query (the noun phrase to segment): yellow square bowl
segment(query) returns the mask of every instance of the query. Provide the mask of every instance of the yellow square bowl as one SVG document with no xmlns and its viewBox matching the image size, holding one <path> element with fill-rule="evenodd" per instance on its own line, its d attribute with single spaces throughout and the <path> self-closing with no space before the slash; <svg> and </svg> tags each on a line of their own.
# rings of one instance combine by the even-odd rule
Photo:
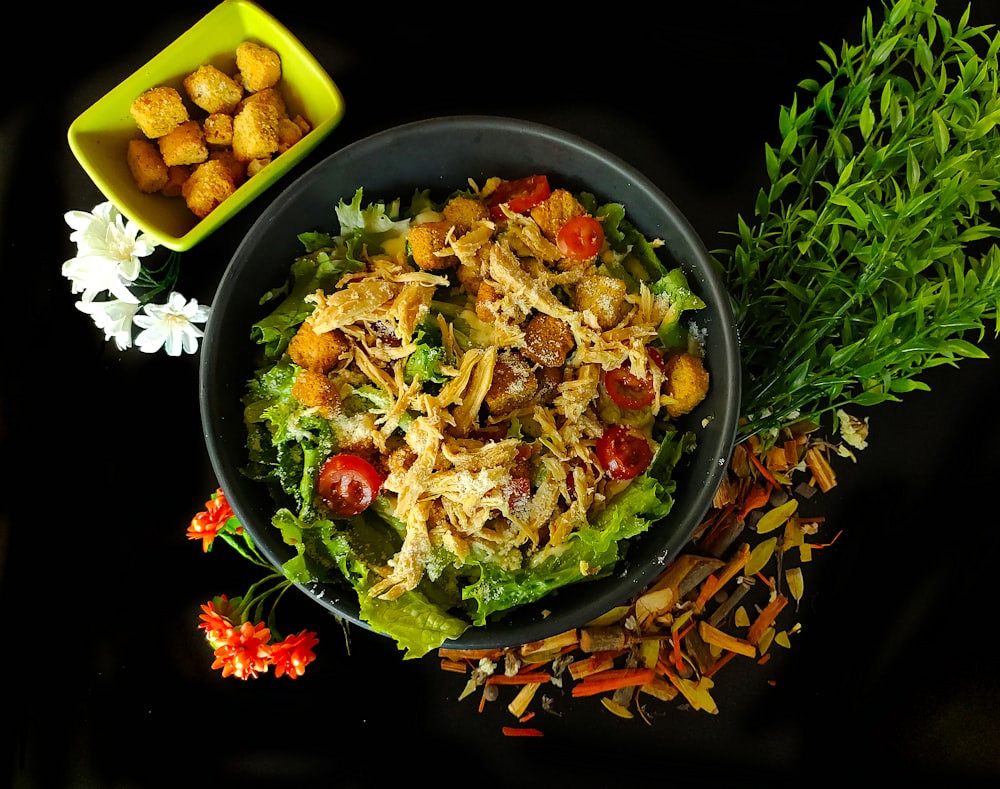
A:
<svg viewBox="0 0 1000 789">
<path fill-rule="evenodd" d="M 235 215 L 305 157 L 340 122 L 345 108 L 340 90 L 316 59 L 287 28 L 256 4 L 242 0 L 224 0 L 179 37 L 77 117 L 68 129 L 68 142 L 75 157 L 105 197 L 158 243 L 178 252 L 190 249 Z M 230 75 L 236 75 L 236 48 L 246 39 L 274 50 L 281 58 L 282 76 L 278 84 L 291 117 L 300 115 L 310 123 L 310 132 L 243 183 L 233 193 L 201 220 L 188 207 L 183 198 L 140 192 L 127 163 L 128 141 L 143 136 L 130 112 L 132 102 L 145 91 L 156 86 L 172 86 L 180 92 L 194 119 L 206 115 L 189 101 L 183 87 L 183 79 L 202 65 L 211 64 Z"/>
</svg>

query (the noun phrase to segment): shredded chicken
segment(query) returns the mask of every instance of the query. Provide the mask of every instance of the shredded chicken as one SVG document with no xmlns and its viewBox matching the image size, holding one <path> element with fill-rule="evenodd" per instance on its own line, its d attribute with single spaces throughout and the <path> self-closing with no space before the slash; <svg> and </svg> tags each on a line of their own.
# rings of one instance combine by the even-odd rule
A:
<svg viewBox="0 0 1000 789">
<path fill-rule="evenodd" d="M 305 329 L 319 334 L 338 331 L 351 348 L 329 375 L 339 391 L 366 384 L 384 393 L 389 405 L 378 407 L 370 440 L 386 469 L 383 492 L 394 501 L 395 517 L 406 527 L 401 549 L 377 572 L 382 576 L 368 594 L 392 600 L 421 582 L 437 546 L 461 561 L 475 551 L 507 567 L 517 567 L 537 552 L 562 545 L 612 490 L 594 452 L 595 441 L 607 428 L 601 373 L 627 364 L 637 377 L 650 378 L 656 392 L 666 391 L 663 369 L 651 363 L 647 348 L 669 307 L 642 283 L 621 302 L 582 308 L 572 298 L 577 284 L 597 271 L 599 259 L 566 265 L 559 248 L 530 215 L 507 212 L 505 222 L 476 218 L 450 228 L 428 259 L 457 267 L 460 285 L 435 263 L 417 271 L 402 255 L 371 255 L 364 270 L 345 275 L 332 295 L 317 291 L 308 298 L 315 306 Z M 445 356 L 433 386 L 407 372 L 407 364 L 419 347 L 421 327 L 434 311 L 433 299 L 454 300 L 454 292 L 463 290 L 469 296 L 456 321 L 440 312 L 433 318 Z M 524 357 L 526 320 L 533 315 L 549 316 L 567 339 L 557 358 L 566 363 L 548 370 Z M 463 321 L 479 312 L 478 306 L 489 307 L 489 344 L 470 343 Z M 622 316 L 616 324 L 603 328 L 596 312 L 611 306 Z M 659 395 L 648 405 L 652 417 L 661 408 Z M 497 186 L 493 178 L 480 193 L 481 200 Z M 476 304 L 478 287 L 490 300 Z"/>
</svg>

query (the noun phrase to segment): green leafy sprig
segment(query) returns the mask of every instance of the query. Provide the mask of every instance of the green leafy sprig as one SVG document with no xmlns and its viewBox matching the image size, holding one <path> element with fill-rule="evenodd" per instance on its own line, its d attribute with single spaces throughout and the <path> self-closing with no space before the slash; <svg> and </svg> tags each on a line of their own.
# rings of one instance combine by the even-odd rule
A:
<svg viewBox="0 0 1000 789">
<path fill-rule="evenodd" d="M 1000 304 L 1000 253 L 997 248 L 997 189 L 1000 184 L 1000 90 L 997 63 L 1000 37 L 970 24 L 968 7 L 956 25 L 937 13 L 934 0 L 901 0 L 884 5 L 884 19 L 877 26 L 870 9 L 863 20 L 860 44 L 843 43 L 839 53 L 824 44 L 826 82 L 808 79 L 798 85 L 809 101 L 800 106 L 798 94 L 779 114 L 780 145 L 764 147 L 768 186 L 759 191 L 752 225 L 739 216 L 734 247 L 715 251 L 735 304 L 744 360 L 743 438 L 802 419 L 817 421 L 837 409 L 899 400 L 903 393 L 930 388 L 917 377 L 931 367 L 987 356 L 970 338 L 982 339 Z"/>
<path fill-rule="evenodd" d="M 170 293 L 175 287 L 179 277 L 181 257 L 180 252 L 171 252 L 163 263 L 158 266 L 143 265 L 133 283 L 141 306 L 150 303 L 163 293 Z"/>
</svg>

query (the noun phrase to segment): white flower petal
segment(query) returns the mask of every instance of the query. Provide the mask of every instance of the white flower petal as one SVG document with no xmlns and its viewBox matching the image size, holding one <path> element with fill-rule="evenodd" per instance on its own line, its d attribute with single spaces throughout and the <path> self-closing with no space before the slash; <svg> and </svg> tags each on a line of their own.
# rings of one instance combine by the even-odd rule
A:
<svg viewBox="0 0 1000 789">
<path fill-rule="evenodd" d="M 118 264 L 105 258 L 96 256 L 81 256 L 64 262 L 61 271 L 64 276 L 71 280 L 73 293 L 83 293 L 83 300 L 91 301 L 99 294 L 105 291 L 112 293 L 116 298 L 129 303 L 138 303 L 138 299 L 129 289 L 126 282 L 122 280 Z"/>
<path fill-rule="evenodd" d="M 132 327 L 133 319 L 138 308 L 137 304 L 124 302 L 120 300 L 108 301 L 83 301 L 76 304 L 77 309 L 91 316 L 96 326 L 105 331 L 105 340 L 114 339 L 119 350 L 124 350 L 130 347 L 132 343 Z"/>
<path fill-rule="evenodd" d="M 177 292 L 170 292 L 166 304 L 147 304 L 143 309 L 143 314 L 135 316 L 134 323 L 144 330 L 136 337 L 136 345 L 144 352 L 151 353 L 163 348 L 169 356 L 178 356 L 182 353 L 194 354 L 197 350 L 199 338 L 203 336 L 202 330 L 194 326 L 194 322 L 202 322 L 207 319 L 208 309 L 199 307 L 196 300 L 187 301 L 183 295 Z"/>
</svg>

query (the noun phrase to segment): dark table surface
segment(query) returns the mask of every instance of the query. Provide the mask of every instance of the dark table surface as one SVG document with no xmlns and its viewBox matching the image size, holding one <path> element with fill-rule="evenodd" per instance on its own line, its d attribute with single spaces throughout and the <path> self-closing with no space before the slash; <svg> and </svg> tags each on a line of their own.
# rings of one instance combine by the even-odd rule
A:
<svg viewBox="0 0 1000 789">
<path fill-rule="evenodd" d="M 595 699 L 556 698 L 556 714 L 538 714 L 544 738 L 504 738 L 510 715 L 500 703 L 478 712 L 475 698 L 458 701 L 465 680 L 441 670 L 435 657 L 404 661 L 391 641 L 354 629 L 348 646 L 338 623 L 297 593 L 282 603 L 289 630 L 311 628 L 319 633 L 318 660 L 295 682 L 267 675 L 249 682 L 221 678 L 197 625 L 199 606 L 215 594 L 239 595 L 259 575 L 224 546 L 207 556 L 183 532 L 215 486 L 199 423 L 197 357 L 117 351 L 79 311 L 59 266 L 74 253 L 62 215 L 69 209 L 89 210 L 103 198 L 71 156 L 64 131 L 78 113 L 211 8 L 211 3 L 176 2 L 149 6 L 112 2 L 61 10 L 34 5 L 6 35 L 34 41 L 7 70 L 0 139 L 4 329 L 0 436 L 4 466 L 0 551 L 2 662 L 0 777 L 17 787 L 400 786 L 418 781 L 476 785 L 611 785 L 757 786 L 870 777 L 960 785 L 1000 778 L 1000 682 L 996 674 L 995 564 L 998 551 L 994 449 L 1000 442 L 995 406 L 1000 365 L 975 360 L 926 376 L 933 390 L 870 412 L 871 440 L 856 462 L 838 466 L 840 484 L 817 504 L 843 535 L 809 567 L 796 642 L 765 666 L 735 660 L 717 677 L 715 717 L 665 703 L 650 722 L 612 717 Z M 585 136 L 644 171 L 685 213 L 710 249 L 750 213 L 763 176 L 763 142 L 776 138 L 778 112 L 802 77 L 815 76 L 820 44 L 857 39 L 866 2 L 707 2 L 640 11 L 630 4 L 540 14 L 528 4 L 368 6 L 264 2 L 317 56 L 346 95 L 346 118 L 300 168 L 183 259 L 180 290 L 206 304 L 240 237 L 271 199 L 303 169 L 355 139 L 405 121 L 446 114 L 483 113 L 541 121 Z M 974 21 L 1000 22 L 1000 3 L 973 0 Z M 939 7 L 956 18 L 965 5 L 947 1 Z"/>
</svg>

